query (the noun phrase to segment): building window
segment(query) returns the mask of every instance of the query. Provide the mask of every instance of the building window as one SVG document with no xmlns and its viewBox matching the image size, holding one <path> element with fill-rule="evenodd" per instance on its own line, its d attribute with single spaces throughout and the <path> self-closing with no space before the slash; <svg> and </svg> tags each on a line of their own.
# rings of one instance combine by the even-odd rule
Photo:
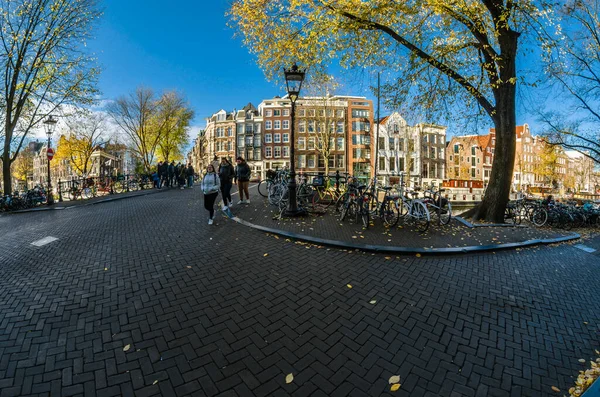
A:
<svg viewBox="0 0 600 397">
<path fill-rule="evenodd" d="M 456 144 L 454 146 L 454 153 L 457 154 L 459 153 L 459 146 L 460 145 Z"/>
<path fill-rule="evenodd" d="M 343 118 L 344 116 L 344 110 L 340 109 L 339 108 L 336 112 L 337 117 L 339 118 Z"/>
<path fill-rule="evenodd" d="M 371 141 L 370 136 L 366 135 L 353 135 L 352 137 L 352 141 L 353 145 L 370 145 Z"/>
<path fill-rule="evenodd" d="M 306 166 L 306 155 L 298 155 L 297 160 L 298 160 L 298 164 L 299 168 L 305 168 Z"/>
<path fill-rule="evenodd" d="M 475 178 L 475 168 L 471 168 L 471 177 Z"/>
<path fill-rule="evenodd" d="M 232 141 L 227 141 L 227 151 L 231 151 L 232 149 Z"/>
<path fill-rule="evenodd" d="M 247 147 L 248 146 L 252 146 L 253 144 L 253 137 L 251 136 L 247 136 L 245 142 Z"/>
<path fill-rule="evenodd" d="M 362 118 L 360 117 L 368 118 L 370 113 L 369 114 L 369 110 L 363 109 L 353 109 L 352 112 L 352 117 L 355 118 Z"/>
<path fill-rule="evenodd" d="M 244 146 L 244 137 L 245 136 L 241 135 L 239 136 L 238 137 L 237 143 L 240 147 Z"/>
<path fill-rule="evenodd" d="M 370 130 L 370 125 L 368 122 L 358 121 L 353 121 L 352 124 L 352 131 L 355 132 L 369 132 Z"/>
<path fill-rule="evenodd" d="M 272 156 L 272 148 L 270 147 L 265 147 L 265 157 L 267 158 L 271 158 Z"/>
<path fill-rule="evenodd" d="M 344 168 L 345 164 L 345 155 L 341 154 L 342 155 L 336 155 L 336 164 L 337 168 Z"/>
<path fill-rule="evenodd" d="M 309 133 L 313 133 L 315 130 L 315 122 L 313 121 L 309 121 L 308 126 L 308 131 Z"/>
<path fill-rule="evenodd" d="M 272 110 L 268 109 L 270 110 L 265 110 L 265 116 L 267 117 L 271 117 L 272 115 Z"/>
<path fill-rule="evenodd" d="M 254 146 L 255 146 L 259 147 L 261 142 L 261 138 L 260 135 L 255 135 L 254 138 Z"/>
<path fill-rule="evenodd" d="M 313 155 L 308 155 L 307 158 L 307 168 L 315 168 L 315 156 Z"/>
<path fill-rule="evenodd" d="M 272 143 L 272 135 L 270 134 L 265 134 L 265 143 Z"/>
<path fill-rule="evenodd" d="M 275 120 L 274 123 L 274 129 L 278 130 L 281 129 L 281 121 L 279 120 Z"/>
<path fill-rule="evenodd" d="M 300 117 L 304 117 L 305 115 L 305 110 L 303 109 L 299 109 L 298 112 L 298 116 Z"/>
<path fill-rule="evenodd" d="M 254 151 L 254 160 L 261 161 L 261 157 L 260 154 L 261 152 L 259 148 L 255 148 Z"/>
<path fill-rule="evenodd" d="M 342 137 L 338 137 L 337 139 L 337 143 L 336 150 L 341 151 L 345 150 L 344 149 L 344 138 Z"/>
<path fill-rule="evenodd" d="M 308 109 L 307 112 L 308 117 L 315 117 L 315 109 Z"/>
<path fill-rule="evenodd" d="M 289 129 L 289 120 L 283 120 L 282 123 L 282 128 L 285 129 Z"/>
<path fill-rule="evenodd" d="M 476 154 L 476 147 L 474 146 L 472 146 L 471 151 L 472 156 L 475 156 Z"/>
<path fill-rule="evenodd" d="M 299 137 L 298 140 L 298 149 L 301 150 L 305 150 L 306 148 L 305 138 L 303 137 Z"/>
<path fill-rule="evenodd" d="M 272 122 L 270 120 L 266 120 L 268 121 L 265 121 L 265 129 L 267 130 L 271 130 L 272 128 Z"/>
<path fill-rule="evenodd" d="M 395 170 L 395 158 L 389 158 L 389 170 L 390 172 L 394 172 Z"/>
<path fill-rule="evenodd" d="M 281 156 L 281 148 L 280 146 L 276 146 L 275 148 L 274 146 L 274 157 L 276 158 L 280 158 Z"/>
<path fill-rule="evenodd" d="M 275 117 L 279 117 L 281 114 L 281 110 L 279 109 L 275 109 L 273 112 L 273 116 Z"/>
<path fill-rule="evenodd" d="M 315 138 L 313 137 L 309 137 L 308 140 L 308 145 L 307 149 L 310 150 L 314 150 L 315 148 Z"/>
<path fill-rule="evenodd" d="M 290 150 L 289 146 L 284 146 L 283 149 L 283 157 L 285 158 L 289 158 L 289 150 Z"/>
<path fill-rule="evenodd" d="M 379 160 L 379 170 L 381 171 L 385 171 L 386 159 L 385 157 L 380 157 Z"/>
<path fill-rule="evenodd" d="M 300 133 L 304 133 L 306 130 L 306 123 L 305 121 L 301 121 L 298 125 L 298 132 Z"/>
<path fill-rule="evenodd" d="M 289 116 L 290 114 L 289 109 L 284 109 L 283 112 L 283 116 Z"/>
<path fill-rule="evenodd" d="M 339 133 L 344 133 L 344 123 L 342 122 L 337 122 L 336 125 L 336 132 Z"/>
<path fill-rule="evenodd" d="M 289 133 L 283 133 L 283 143 L 289 143 Z"/>
<path fill-rule="evenodd" d="M 386 140 L 385 137 L 379 137 L 378 148 L 380 150 L 386 150 L 385 143 Z"/>
<path fill-rule="evenodd" d="M 328 164 L 329 168 L 335 168 L 335 157 L 334 155 L 330 155 L 330 157 L 328 159 Z"/>
<path fill-rule="evenodd" d="M 234 136 L 233 135 L 233 131 L 232 127 L 228 127 L 227 130 L 227 135 L 230 137 Z"/>
</svg>

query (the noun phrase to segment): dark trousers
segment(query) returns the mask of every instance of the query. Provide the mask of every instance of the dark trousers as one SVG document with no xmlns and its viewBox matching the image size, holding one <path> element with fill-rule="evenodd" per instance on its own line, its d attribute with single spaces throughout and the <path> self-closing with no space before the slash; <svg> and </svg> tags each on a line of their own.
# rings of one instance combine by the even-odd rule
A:
<svg viewBox="0 0 600 397">
<path fill-rule="evenodd" d="M 214 193 L 206 194 L 204 196 L 204 203 L 205 209 L 209 211 L 210 217 L 210 219 L 213 219 L 214 215 L 214 205 L 218 195 L 218 191 Z"/>
<path fill-rule="evenodd" d="M 232 183 L 231 181 L 227 181 L 225 182 L 221 182 L 221 191 L 223 199 L 223 202 L 226 206 L 232 203 L 231 192 L 232 187 Z"/>
</svg>

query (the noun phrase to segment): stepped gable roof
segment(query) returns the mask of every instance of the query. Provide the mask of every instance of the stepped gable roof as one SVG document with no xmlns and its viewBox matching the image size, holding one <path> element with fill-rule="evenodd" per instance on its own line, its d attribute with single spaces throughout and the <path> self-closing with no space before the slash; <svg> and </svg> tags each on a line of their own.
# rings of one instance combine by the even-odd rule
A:
<svg viewBox="0 0 600 397">
<path fill-rule="evenodd" d="M 478 136 L 478 145 L 483 148 L 487 147 L 490 145 L 492 134 L 487 134 L 489 135 Z"/>
<path fill-rule="evenodd" d="M 388 119 L 389 121 L 390 116 L 388 115 L 389 116 L 385 116 L 378 121 L 379 124 L 383 124 L 383 125 L 387 124 Z"/>
</svg>

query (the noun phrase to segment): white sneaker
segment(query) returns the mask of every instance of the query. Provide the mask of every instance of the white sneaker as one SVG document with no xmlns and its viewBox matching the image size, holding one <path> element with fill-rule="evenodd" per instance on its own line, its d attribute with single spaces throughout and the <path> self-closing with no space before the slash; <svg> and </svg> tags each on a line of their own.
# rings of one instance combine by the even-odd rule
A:
<svg viewBox="0 0 600 397">
<path fill-rule="evenodd" d="M 212 225 L 213 223 L 213 219 L 209 219 L 208 222 L 209 225 Z"/>
<path fill-rule="evenodd" d="M 248 200 L 245 200 L 245 204 L 250 204 L 250 199 L 246 199 Z"/>
<path fill-rule="evenodd" d="M 237 201 L 239 202 L 236 204 L 239 204 L 237 205 L 242 204 L 246 202 L 243 200 L 239 200 L 241 201 Z"/>
<path fill-rule="evenodd" d="M 228 206 L 231 207 L 233 206 L 233 202 L 229 202 Z"/>
</svg>

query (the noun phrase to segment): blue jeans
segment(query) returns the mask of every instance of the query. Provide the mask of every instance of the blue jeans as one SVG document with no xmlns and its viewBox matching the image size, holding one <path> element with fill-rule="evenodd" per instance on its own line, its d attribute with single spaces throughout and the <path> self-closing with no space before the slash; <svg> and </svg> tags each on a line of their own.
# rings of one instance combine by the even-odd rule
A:
<svg viewBox="0 0 600 397">
<path fill-rule="evenodd" d="M 188 187 L 192 187 L 193 186 L 194 178 L 193 176 L 188 176 L 187 179 L 187 185 Z"/>
</svg>

